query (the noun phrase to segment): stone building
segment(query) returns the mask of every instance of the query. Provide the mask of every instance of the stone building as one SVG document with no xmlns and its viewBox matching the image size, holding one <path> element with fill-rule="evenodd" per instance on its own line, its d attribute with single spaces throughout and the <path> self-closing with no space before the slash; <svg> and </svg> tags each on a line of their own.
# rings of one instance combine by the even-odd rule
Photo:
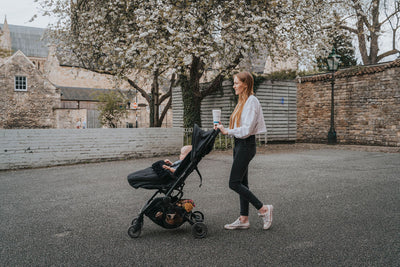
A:
<svg viewBox="0 0 400 267">
<path fill-rule="evenodd" d="M 10 51 L 10 56 L 17 51 L 33 64 L 39 72 L 35 72 L 35 75 L 39 75 L 57 89 L 58 95 L 57 104 L 54 104 L 54 112 L 47 115 L 55 120 L 50 128 L 75 128 L 77 121 L 85 121 L 88 127 L 101 127 L 98 120 L 97 99 L 92 93 L 93 91 L 100 92 L 117 89 L 128 93 L 131 98 L 127 102 L 137 103 L 137 108 L 133 110 L 133 105 L 130 106 L 127 117 L 122 119 L 119 127 L 149 127 L 149 110 L 148 105 L 145 99 L 135 92 L 127 82 L 116 82 L 111 76 L 92 72 L 60 61 L 56 55 L 53 48 L 49 47 L 45 39 L 43 37 L 46 29 L 30 27 L 9 25 L 5 19 L 4 24 L 0 24 L 0 48 Z M 138 72 L 135 80 L 138 84 L 149 91 L 151 85 L 145 77 Z M 170 108 L 164 121 L 163 127 L 167 127 L 172 125 L 172 111 Z M 40 104 L 40 97 L 36 98 L 27 98 L 22 100 L 27 101 L 23 106 L 27 107 L 33 105 L 27 102 L 35 101 L 39 102 L 34 104 Z M 3 66 L 10 58 L 0 58 L 0 66 Z M 15 117 L 19 112 L 7 113 L 2 112 L 0 116 L 4 117 L 14 113 Z M 6 88 L 0 85 L 0 91 L 8 91 L 13 87 Z M 12 103 L 12 99 L 2 98 L 5 103 Z M 0 81 L 0 84 L 12 86 L 5 81 Z M 31 126 L 37 128 L 44 128 L 41 126 L 36 126 L 32 124 Z M 12 127 L 19 128 L 14 123 Z M 9 73 L 3 75 L 8 76 L 13 74 Z M 8 71 L 10 67 L 3 67 Z M 28 116 L 34 116 L 32 112 Z M 19 120 L 16 116 L 15 120 Z"/>
<path fill-rule="evenodd" d="M 48 49 L 46 43 L 46 41 L 42 39 L 45 29 L 38 28 L 13 25 L 8 25 L 6 18 L 4 24 L 0 24 L 0 48 L 5 50 L 9 50 L 11 54 L 19 50 L 23 52 L 32 62 L 40 71 L 44 72 L 44 65 L 46 61 L 48 53 Z"/>
<path fill-rule="evenodd" d="M 56 111 L 60 106 L 60 94 L 58 89 L 44 77 L 31 60 L 26 57 L 21 51 L 17 51 L 0 66 L 0 128 L 56 128 L 57 123 L 56 118 Z"/>
</svg>

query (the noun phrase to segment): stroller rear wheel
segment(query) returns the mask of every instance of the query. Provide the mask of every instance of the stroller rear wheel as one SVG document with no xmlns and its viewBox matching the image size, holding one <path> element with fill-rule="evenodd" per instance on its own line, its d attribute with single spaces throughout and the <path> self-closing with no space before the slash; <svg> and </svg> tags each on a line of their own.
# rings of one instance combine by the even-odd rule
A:
<svg viewBox="0 0 400 267">
<path fill-rule="evenodd" d="M 142 224 L 138 219 L 139 218 L 135 218 L 134 220 L 133 218 L 132 224 L 128 229 L 128 235 L 132 238 L 138 238 L 140 236 L 141 232 Z"/>
<path fill-rule="evenodd" d="M 203 213 L 199 211 L 196 211 L 191 214 L 191 219 L 197 222 L 203 222 L 204 220 L 204 215 Z"/>
<path fill-rule="evenodd" d="M 197 222 L 192 225 L 192 235 L 196 238 L 203 238 L 207 236 L 208 231 L 207 227 L 204 223 L 200 222 Z"/>
</svg>

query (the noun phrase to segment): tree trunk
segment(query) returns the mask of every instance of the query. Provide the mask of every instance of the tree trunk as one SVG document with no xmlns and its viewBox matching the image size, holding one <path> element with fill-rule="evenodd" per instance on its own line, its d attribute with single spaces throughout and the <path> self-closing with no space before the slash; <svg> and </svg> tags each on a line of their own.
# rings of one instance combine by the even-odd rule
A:
<svg viewBox="0 0 400 267">
<path fill-rule="evenodd" d="M 161 127 L 164 118 L 166 113 L 170 107 L 172 102 L 171 99 L 172 93 L 172 86 L 176 86 L 175 81 L 175 75 L 172 75 L 170 88 L 168 92 L 160 97 L 158 80 L 160 73 L 159 69 L 157 69 L 152 73 L 153 81 L 151 86 L 151 90 L 150 94 L 149 94 L 135 83 L 133 80 L 127 79 L 127 80 L 132 87 L 139 91 L 141 95 L 145 98 L 149 105 L 150 112 L 149 116 L 150 122 L 150 127 Z M 169 99 L 161 115 L 159 115 L 160 105 L 166 100 Z"/>
<path fill-rule="evenodd" d="M 377 63 L 377 59 L 379 50 L 378 39 L 380 32 L 379 11 L 380 0 L 373 0 L 372 9 L 372 23 L 370 33 L 370 51 L 369 60 L 368 64 L 373 64 Z"/>
<path fill-rule="evenodd" d="M 184 113 L 183 114 L 183 128 L 192 128 L 195 123 L 201 127 L 201 101 L 207 96 L 217 91 L 221 87 L 225 74 L 235 68 L 243 57 L 243 56 L 240 52 L 235 59 L 230 65 L 225 68 L 225 70 L 218 74 L 210 84 L 210 85 L 201 91 L 200 90 L 200 79 L 204 72 L 203 68 L 203 64 L 200 58 L 194 56 L 190 69 L 190 73 L 189 77 L 183 73 L 181 73 L 179 79 L 181 87 Z"/>
<path fill-rule="evenodd" d="M 201 110 L 201 99 L 197 93 L 197 97 L 195 93 L 199 89 L 194 87 L 196 86 L 190 83 L 186 75 L 181 74 L 179 79 L 181 85 L 183 105 L 183 128 L 192 128 L 196 122 L 201 128 L 201 118 L 200 114 Z"/>
<path fill-rule="evenodd" d="M 196 122 L 201 128 L 201 102 L 202 98 L 200 92 L 200 79 L 203 73 L 202 63 L 200 58 L 193 56 L 192 62 L 190 67 L 189 78 L 185 74 L 181 74 L 180 80 L 181 84 L 183 105 L 184 107 L 183 120 L 183 124 L 184 128 L 192 128 Z"/>
</svg>

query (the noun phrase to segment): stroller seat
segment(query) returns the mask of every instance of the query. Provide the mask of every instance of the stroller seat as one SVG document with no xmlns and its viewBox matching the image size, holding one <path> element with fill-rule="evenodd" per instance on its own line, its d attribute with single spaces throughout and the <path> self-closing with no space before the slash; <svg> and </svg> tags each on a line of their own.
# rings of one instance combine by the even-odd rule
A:
<svg viewBox="0 0 400 267">
<path fill-rule="evenodd" d="M 148 167 L 148 168 L 132 173 L 128 175 L 128 181 L 130 185 L 136 189 L 140 188 L 147 189 L 168 189 L 172 186 L 176 179 L 172 176 L 174 175 L 166 173 L 169 171 L 165 170 L 165 175 L 160 175 L 155 171 L 153 167 Z"/>
</svg>

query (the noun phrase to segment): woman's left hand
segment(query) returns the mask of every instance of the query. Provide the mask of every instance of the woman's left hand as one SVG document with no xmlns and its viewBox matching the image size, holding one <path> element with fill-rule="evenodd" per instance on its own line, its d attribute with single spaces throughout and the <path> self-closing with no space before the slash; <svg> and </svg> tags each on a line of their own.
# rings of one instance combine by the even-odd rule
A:
<svg viewBox="0 0 400 267">
<path fill-rule="evenodd" d="M 218 124 L 220 125 L 215 126 L 215 130 L 216 128 L 220 129 L 220 131 L 223 135 L 227 135 L 228 133 L 227 128 L 226 130 L 222 124 Z"/>
</svg>

